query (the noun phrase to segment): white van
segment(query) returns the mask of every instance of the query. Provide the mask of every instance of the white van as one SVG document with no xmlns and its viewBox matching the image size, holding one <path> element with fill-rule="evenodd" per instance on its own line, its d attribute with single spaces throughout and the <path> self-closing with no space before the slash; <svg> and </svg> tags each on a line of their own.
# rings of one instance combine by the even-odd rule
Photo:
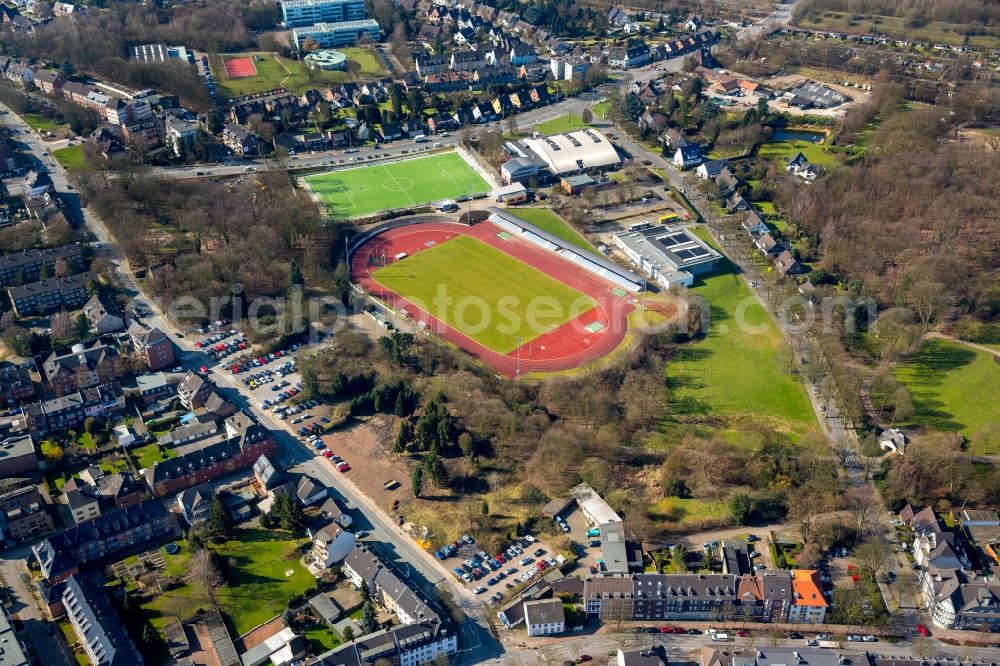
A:
<svg viewBox="0 0 1000 666">
<path fill-rule="evenodd" d="M 428 138 L 424 135 L 422 134 L 418 134 L 413 137 L 413 139 L 414 143 L 418 143 L 427 142 Z"/>
<path fill-rule="evenodd" d="M 716 633 L 712 635 L 712 641 L 723 642 L 730 640 L 727 633 Z"/>
</svg>

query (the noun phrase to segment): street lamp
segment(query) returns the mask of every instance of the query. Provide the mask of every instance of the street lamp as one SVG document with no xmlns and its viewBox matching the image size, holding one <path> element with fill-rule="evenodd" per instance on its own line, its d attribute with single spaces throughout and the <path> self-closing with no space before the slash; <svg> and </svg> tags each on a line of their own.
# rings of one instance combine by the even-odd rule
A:
<svg viewBox="0 0 1000 666">
<path fill-rule="evenodd" d="M 517 358 L 515 375 L 515 379 L 519 378 L 520 368 L 520 359 L 521 347 L 523 340 L 523 336 L 516 336 L 515 338 L 517 346 Z"/>
</svg>

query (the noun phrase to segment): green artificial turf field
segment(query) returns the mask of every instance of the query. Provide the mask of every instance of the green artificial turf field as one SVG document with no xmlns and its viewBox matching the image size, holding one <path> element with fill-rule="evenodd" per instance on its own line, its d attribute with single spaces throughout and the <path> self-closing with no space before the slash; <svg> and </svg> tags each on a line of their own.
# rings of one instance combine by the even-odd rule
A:
<svg viewBox="0 0 1000 666">
<path fill-rule="evenodd" d="M 335 171 L 309 176 L 304 179 L 309 188 L 317 194 L 331 216 L 338 218 L 351 218 L 386 210 L 411 207 L 470 194 L 488 193 L 490 187 L 457 153 L 448 152 L 408 160 Z"/>
<path fill-rule="evenodd" d="M 479 240 L 468 236 L 459 236 L 377 270 L 372 276 L 379 284 L 410 300 L 435 317 L 491 350 L 506 354 L 517 348 L 518 336 L 525 343 L 589 310 L 596 305 L 594 300 Z M 449 299 L 449 305 L 440 307 L 438 298 L 443 295 Z"/>
<path fill-rule="evenodd" d="M 915 415 L 912 424 L 927 426 L 942 431 L 959 431 L 967 437 L 989 423 L 1000 423 L 1000 403 L 987 397 L 1000 395 L 1000 366 L 986 353 L 954 342 L 932 339 L 925 343 L 913 357 L 896 367 L 894 374 L 912 392 Z"/>
</svg>

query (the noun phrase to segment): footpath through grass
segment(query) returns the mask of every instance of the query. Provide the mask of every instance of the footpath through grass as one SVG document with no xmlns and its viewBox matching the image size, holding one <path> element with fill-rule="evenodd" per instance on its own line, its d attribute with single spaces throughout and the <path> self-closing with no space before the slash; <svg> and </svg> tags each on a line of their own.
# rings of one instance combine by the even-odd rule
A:
<svg viewBox="0 0 1000 666">
<path fill-rule="evenodd" d="M 1000 422 L 1000 364 L 995 362 L 990 354 L 947 340 L 933 339 L 926 342 L 912 358 L 896 367 L 894 374 L 912 393 L 915 414 L 912 425 L 926 426 L 941 431 L 958 431 L 967 437 L 989 423 Z"/>
<path fill-rule="evenodd" d="M 358 217 L 385 210 L 413 207 L 445 199 L 488 192 L 491 187 L 454 151 L 407 160 L 334 171 L 305 177 L 304 181 L 319 197 L 331 216 L 338 218 Z"/>
<path fill-rule="evenodd" d="M 550 208 L 517 208 L 509 211 L 513 214 L 578 248 L 593 252 L 593 247 L 586 238 Z"/>
<path fill-rule="evenodd" d="M 377 270 L 372 276 L 378 283 L 415 303 L 422 309 L 491 350 L 505 354 L 517 348 L 517 338 L 521 337 L 525 343 L 591 309 L 597 304 L 594 300 L 532 267 L 477 239 L 467 236 L 459 236 Z"/>
<path fill-rule="evenodd" d="M 758 302 L 727 259 L 723 259 L 717 272 L 698 279 L 689 293 L 691 297 L 704 299 L 711 316 L 709 331 L 703 340 L 684 346 L 668 363 L 667 377 L 673 413 L 685 420 L 703 418 L 709 420 L 721 417 L 729 419 L 763 419 L 776 429 L 796 436 L 815 430 L 817 425 L 806 390 L 798 378 L 786 372 L 789 350 L 781 333 L 772 319 Z M 698 228 L 694 233 L 708 241 L 707 233 Z"/>
</svg>

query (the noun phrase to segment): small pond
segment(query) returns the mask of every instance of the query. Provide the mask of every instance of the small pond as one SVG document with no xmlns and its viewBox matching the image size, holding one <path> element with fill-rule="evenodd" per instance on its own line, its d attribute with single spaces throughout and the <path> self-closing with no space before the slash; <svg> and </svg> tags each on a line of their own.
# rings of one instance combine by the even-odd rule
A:
<svg viewBox="0 0 1000 666">
<path fill-rule="evenodd" d="M 774 132 L 772 136 L 772 141 L 805 141 L 816 144 L 823 142 L 825 138 L 825 134 L 818 132 L 799 130 L 788 130 L 782 129 Z"/>
</svg>

